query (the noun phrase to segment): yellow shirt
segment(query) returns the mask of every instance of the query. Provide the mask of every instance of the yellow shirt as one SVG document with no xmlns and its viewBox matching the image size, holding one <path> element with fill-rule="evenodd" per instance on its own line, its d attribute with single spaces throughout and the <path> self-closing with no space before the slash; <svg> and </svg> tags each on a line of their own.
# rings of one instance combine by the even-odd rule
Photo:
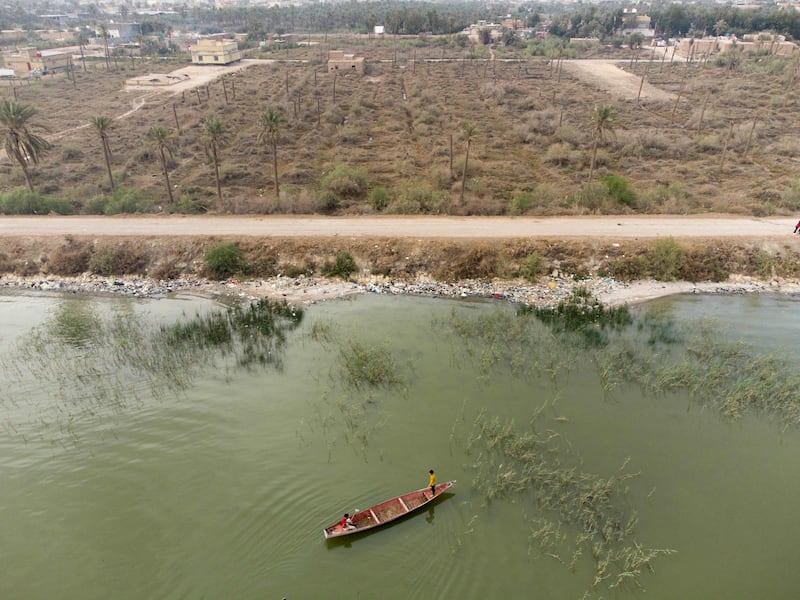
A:
<svg viewBox="0 0 800 600">
<path fill-rule="evenodd" d="M 430 474 L 429 477 L 429 486 L 435 486 L 436 484 L 436 478 L 435 474 Z"/>
</svg>

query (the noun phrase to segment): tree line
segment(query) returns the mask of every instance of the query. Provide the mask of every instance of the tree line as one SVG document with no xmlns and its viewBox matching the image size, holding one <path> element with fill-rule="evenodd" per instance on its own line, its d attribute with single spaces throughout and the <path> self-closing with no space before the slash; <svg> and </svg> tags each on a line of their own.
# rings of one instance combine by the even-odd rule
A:
<svg viewBox="0 0 800 600">
<path fill-rule="evenodd" d="M 0 133 L 3 137 L 4 150 L 10 159 L 21 167 L 29 191 L 35 191 L 31 175 L 31 167 L 38 164 L 45 153 L 52 148 L 52 144 L 36 131 L 45 129 L 35 118 L 38 112 L 34 107 L 11 100 L 4 100 L 0 105 Z M 222 202 L 222 190 L 219 168 L 221 150 L 231 142 L 230 132 L 220 117 L 208 117 L 203 122 L 202 139 L 207 158 L 213 167 L 215 184 L 218 197 Z M 278 153 L 280 133 L 287 121 L 279 109 L 268 108 L 259 115 L 259 140 L 272 155 L 274 194 L 279 198 Z M 172 205 L 174 200 L 169 170 L 169 161 L 172 157 L 176 140 L 174 133 L 164 126 L 157 125 L 150 128 L 146 135 L 147 141 L 158 157 L 168 197 Z M 100 115 L 89 118 L 89 124 L 97 134 L 102 149 L 111 191 L 115 191 L 116 187 L 111 166 L 111 153 L 110 137 L 115 124 L 111 118 Z"/>
</svg>

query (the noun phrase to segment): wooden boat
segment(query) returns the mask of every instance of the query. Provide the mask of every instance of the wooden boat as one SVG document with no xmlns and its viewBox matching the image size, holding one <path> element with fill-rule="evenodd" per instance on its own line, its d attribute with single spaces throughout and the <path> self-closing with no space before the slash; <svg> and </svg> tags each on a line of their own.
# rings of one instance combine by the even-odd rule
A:
<svg viewBox="0 0 800 600">
<path fill-rule="evenodd" d="M 324 535 L 326 539 L 340 537 L 368 530 L 389 523 L 422 507 L 429 503 L 443 492 L 456 484 L 456 480 L 436 485 L 434 496 L 429 487 L 413 491 L 377 504 L 365 510 L 358 511 L 351 515 L 352 526 L 344 527 L 338 521 L 324 529 Z"/>
</svg>

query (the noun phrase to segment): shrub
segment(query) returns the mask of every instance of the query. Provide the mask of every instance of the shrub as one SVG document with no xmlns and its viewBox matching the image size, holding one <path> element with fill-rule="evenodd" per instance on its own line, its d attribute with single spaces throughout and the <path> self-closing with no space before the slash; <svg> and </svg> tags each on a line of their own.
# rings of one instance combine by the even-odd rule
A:
<svg viewBox="0 0 800 600">
<path fill-rule="evenodd" d="M 83 273 L 88 269 L 88 263 L 92 253 L 91 242 L 85 241 L 79 241 L 68 237 L 65 244 L 48 257 L 48 272 L 61 275 L 75 275 Z"/>
<path fill-rule="evenodd" d="M 241 249 L 233 243 L 217 243 L 209 248 L 205 254 L 206 269 L 211 276 L 221 279 L 226 278 L 236 273 L 243 272 L 246 268 L 246 266 Z"/>
<path fill-rule="evenodd" d="M 753 267 L 756 273 L 763 279 L 770 279 L 774 274 L 777 262 L 774 256 L 768 252 L 762 249 L 758 253 L 753 260 Z"/>
<path fill-rule="evenodd" d="M 544 270 L 544 266 L 542 256 L 537 252 L 535 251 L 528 256 L 520 267 L 520 276 L 530 281 L 535 281 Z"/>
<path fill-rule="evenodd" d="M 31 215 L 55 213 L 63 215 L 69 215 L 74 213 L 72 206 L 64 199 L 45 196 L 38 192 L 33 192 L 24 187 L 18 187 L 8 193 L 0 195 L 0 208 L 4 214 L 13 215 L 21 215 L 26 214 Z"/>
<path fill-rule="evenodd" d="M 83 152 L 79 147 L 72 145 L 64 145 L 61 150 L 61 160 L 64 162 L 68 162 L 80 160 L 83 156 Z"/>
<path fill-rule="evenodd" d="M 171 208 L 170 212 L 181 214 L 203 214 L 207 212 L 209 208 L 209 201 L 203 198 L 199 198 L 188 194 L 182 194 Z"/>
<path fill-rule="evenodd" d="M 149 204 L 146 200 L 142 191 L 134 188 L 122 187 L 118 187 L 114 192 L 111 198 L 105 205 L 103 212 L 107 215 L 111 215 L 125 213 L 138 213 L 145 212 L 149 208 Z"/>
<path fill-rule="evenodd" d="M 599 177 L 606 184 L 609 194 L 613 200 L 620 204 L 628 206 L 632 206 L 636 199 L 636 194 L 629 186 L 628 181 L 623 177 L 618 175 L 610 174 Z"/>
<path fill-rule="evenodd" d="M 340 199 L 334 194 L 330 192 L 322 192 L 317 198 L 314 209 L 317 212 L 325 214 L 332 214 L 340 207 Z"/>
<path fill-rule="evenodd" d="M 354 272 L 357 271 L 357 266 L 352 256 L 349 252 L 342 250 L 337 253 L 333 262 L 327 260 L 322 267 L 322 273 L 326 276 L 330 277 L 337 276 L 346 279 Z"/>
<path fill-rule="evenodd" d="M 131 274 L 141 274 L 146 271 L 147 257 L 134 244 L 122 243 L 115 246 L 108 245 L 96 247 L 88 262 L 88 269 L 93 273 L 104 276 Z"/>
<path fill-rule="evenodd" d="M 511 201 L 508 208 L 508 214 L 514 216 L 524 214 L 527 212 L 532 205 L 534 200 L 533 196 L 529 193 L 521 193 L 514 196 Z"/>
<path fill-rule="evenodd" d="M 677 244 L 673 238 L 669 237 L 664 239 L 658 240 L 648 255 L 648 261 L 651 274 L 655 279 L 663 281 L 672 281 L 678 279 L 684 264 L 686 256 L 684 249 Z"/>
<path fill-rule="evenodd" d="M 321 181 L 321 187 L 326 191 L 338 197 L 351 198 L 363 197 L 367 187 L 367 175 L 364 169 L 357 168 L 355 169 L 339 164 L 323 177 Z"/>
<path fill-rule="evenodd" d="M 88 262 L 88 268 L 92 273 L 104 276 L 112 275 L 115 271 L 115 252 L 113 247 L 109 246 L 105 246 L 97 249 L 91 256 Z"/>
<path fill-rule="evenodd" d="M 555 143 L 548 147 L 542 159 L 543 162 L 559 166 L 565 166 L 569 165 L 573 158 L 572 153 L 572 147 L 567 143 Z"/>
<path fill-rule="evenodd" d="M 800 180 L 793 178 L 785 188 L 781 194 L 780 197 L 781 206 L 794 211 L 800 210 Z"/>
<path fill-rule="evenodd" d="M 381 187 L 374 187 L 369 194 L 369 203 L 375 210 L 382 211 L 388 204 L 389 197 L 387 191 Z"/>
</svg>

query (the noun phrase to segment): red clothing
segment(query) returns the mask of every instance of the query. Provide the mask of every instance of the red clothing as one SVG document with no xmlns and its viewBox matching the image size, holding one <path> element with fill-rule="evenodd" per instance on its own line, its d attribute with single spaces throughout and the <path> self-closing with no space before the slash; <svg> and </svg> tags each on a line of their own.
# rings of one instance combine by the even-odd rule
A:
<svg viewBox="0 0 800 600">
<path fill-rule="evenodd" d="M 347 519 L 348 518 L 344 517 L 340 520 L 339 524 L 341 528 L 345 528 L 347 524 Z"/>
</svg>

